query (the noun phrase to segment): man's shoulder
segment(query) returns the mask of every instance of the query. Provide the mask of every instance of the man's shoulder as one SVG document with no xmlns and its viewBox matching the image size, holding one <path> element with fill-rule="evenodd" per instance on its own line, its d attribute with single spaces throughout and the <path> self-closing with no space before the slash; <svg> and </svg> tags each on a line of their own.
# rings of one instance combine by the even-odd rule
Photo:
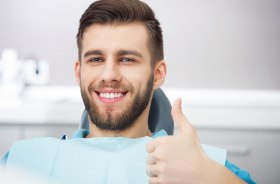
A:
<svg viewBox="0 0 280 184">
<path fill-rule="evenodd" d="M 53 142 L 59 141 L 62 140 L 54 137 L 38 137 L 40 138 L 35 138 L 27 139 L 19 140 L 14 143 L 14 145 L 19 144 L 25 144 L 38 143 Z"/>
<path fill-rule="evenodd" d="M 45 155 L 49 155 L 53 152 L 58 148 L 61 141 L 60 139 L 49 137 L 44 137 L 42 138 L 37 138 L 22 140 L 20 140 L 14 143 L 8 153 L 7 160 L 7 162 L 17 161 L 21 159 L 22 158 L 30 158 L 31 161 L 36 155 L 42 155 L 43 158 Z"/>
<path fill-rule="evenodd" d="M 36 138 L 23 140 L 20 140 L 14 143 L 11 148 L 10 151 L 11 152 L 15 150 L 20 149 L 27 150 L 31 148 L 33 149 L 37 149 L 52 148 L 54 146 L 55 146 L 60 143 L 61 139 L 50 137 L 44 137 L 40 138 Z"/>
</svg>

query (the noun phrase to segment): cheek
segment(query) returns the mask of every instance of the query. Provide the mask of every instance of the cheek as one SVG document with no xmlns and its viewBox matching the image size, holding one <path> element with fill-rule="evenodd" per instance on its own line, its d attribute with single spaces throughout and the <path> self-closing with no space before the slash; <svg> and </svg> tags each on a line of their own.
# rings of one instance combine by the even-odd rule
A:
<svg viewBox="0 0 280 184">
<path fill-rule="evenodd" d="M 122 72 L 124 73 L 123 77 L 123 81 L 126 83 L 127 82 L 131 84 L 136 91 L 141 91 L 141 92 L 145 90 L 147 86 L 146 87 L 148 80 L 149 80 L 151 75 L 150 71 L 146 70 L 147 71 L 135 71 L 129 70 L 131 71 L 126 70 L 128 71 Z"/>
<path fill-rule="evenodd" d="M 88 84 L 96 80 L 97 79 L 99 78 L 97 77 L 101 75 L 99 73 L 98 70 L 94 70 L 88 67 L 87 68 L 85 67 L 83 68 L 81 68 L 81 75 L 80 77 L 83 84 Z"/>
<path fill-rule="evenodd" d="M 122 78 L 124 78 L 131 82 L 132 84 L 137 83 L 145 78 L 145 74 L 142 74 L 144 73 L 140 70 L 138 70 L 131 68 L 126 68 L 121 70 L 121 74 Z"/>
</svg>

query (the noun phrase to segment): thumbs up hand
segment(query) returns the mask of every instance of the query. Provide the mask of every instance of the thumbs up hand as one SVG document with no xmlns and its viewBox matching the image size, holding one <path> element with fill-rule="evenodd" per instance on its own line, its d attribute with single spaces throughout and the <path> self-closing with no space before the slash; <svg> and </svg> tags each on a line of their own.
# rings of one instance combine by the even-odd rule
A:
<svg viewBox="0 0 280 184">
<path fill-rule="evenodd" d="M 186 184 L 203 183 L 234 183 L 233 180 L 237 183 L 243 183 L 236 176 L 221 165 L 210 159 L 206 154 L 201 146 L 199 139 L 193 126 L 188 121 L 182 112 L 181 103 L 181 99 L 177 99 L 175 102 L 171 112 L 174 121 L 179 131 L 179 135 L 160 137 L 155 139 L 147 144 L 147 150 L 148 154 L 147 163 L 147 173 L 149 177 L 149 181 L 151 184 L 160 183 L 165 183 L 176 184 L 182 183 Z"/>
</svg>

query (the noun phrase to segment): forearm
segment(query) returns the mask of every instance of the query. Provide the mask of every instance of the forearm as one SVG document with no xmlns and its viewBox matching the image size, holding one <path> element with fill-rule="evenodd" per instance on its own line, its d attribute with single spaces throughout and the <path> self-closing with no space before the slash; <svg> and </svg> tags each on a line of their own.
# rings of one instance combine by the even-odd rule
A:
<svg viewBox="0 0 280 184">
<path fill-rule="evenodd" d="M 219 164 L 216 162 L 211 160 L 209 164 L 209 168 L 207 169 L 208 171 L 205 178 L 206 183 L 217 184 L 226 184 L 224 183 L 231 184 L 247 184 L 232 172 L 224 166 Z"/>
</svg>

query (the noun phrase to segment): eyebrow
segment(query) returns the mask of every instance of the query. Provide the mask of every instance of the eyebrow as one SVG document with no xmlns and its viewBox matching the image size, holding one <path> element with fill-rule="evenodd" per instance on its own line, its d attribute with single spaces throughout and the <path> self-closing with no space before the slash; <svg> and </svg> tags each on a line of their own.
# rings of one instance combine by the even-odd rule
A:
<svg viewBox="0 0 280 184">
<path fill-rule="evenodd" d="M 138 57 L 143 58 L 143 56 L 140 52 L 133 50 L 121 50 L 117 52 L 118 57 L 119 56 L 126 55 L 133 55 Z"/>
<path fill-rule="evenodd" d="M 84 58 L 89 56 L 92 55 L 101 55 L 104 53 L 100 50 L 90 50 L 86 52 L 83 57 L 84 57 Z"/>
<path fill-rule="evenodd" d="M 127 55 L 133 55 L 138 57 L 143 58 L 143 56 L 140 52 L 133 50 L 119 50 L 116 55 L 118 56 Z M 84 58 L 92 55 L 103 55 L 103 52 L 100 50 L 90 50 L 86 52 L 83 56 Z"/>
</svg>

